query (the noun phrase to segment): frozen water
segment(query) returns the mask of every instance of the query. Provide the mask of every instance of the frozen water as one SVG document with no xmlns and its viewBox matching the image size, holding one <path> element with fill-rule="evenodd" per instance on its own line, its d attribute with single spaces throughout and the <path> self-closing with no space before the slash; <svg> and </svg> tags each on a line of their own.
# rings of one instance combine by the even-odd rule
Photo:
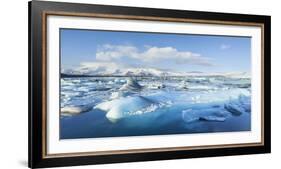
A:
<svg viewBox="0 0 281 169">
<path fill-rule="evenodd" d="M 143 114 L 144 113 L 152 112 L 151 109 L 152 109 L 156 110 L 152 107 L 157 107 L 157 103 L 151 100 L 141 96 L 135 96 L 131 97 L 128 97 L 116 99 L 117 100 L 108 101 L 98 104 L 95 108 L 102 110 L 106 112 L 106 116 L 110 121 L 115 122 L 119 120 L 130 116 Z"/>
<path fill-rule="evenodd" d="M 65 78 L 61 79 L 61 113 L 60 134 L 61 138 L 83 138 L 102 137 L 125 136 L 143 135 L 166 134 L 171 134 L 213 132 L 247 131 L 251 129 L 251 80 L 248 78 L 237 78 L 218 76 L 203 76 L 198 77 L 194 76 L 180 76 L 161 77 L 153 76 L 151 77 L 97 77 Z"/>
<path fill-rule="evenodd" d="M 120 89 L 121 90 L 126 91 L 128 90 L 137 91 L 142 89 L 142 87 L 137 81 L 132 78 L 128 78 L 127 81 L 127 83 L 123 85 Z"/>
<path fill-rule="evenodd" d="M 95 104 L 89 104 L 87 105 L 72 106 L 68 106 L 61 108 L 61 113 L 64 115 L 69 116 L 67 115 L 72 115 L 81 113 L 91 111 L 89 110 L 93 109 L 93 105 Z"/>
</svg>

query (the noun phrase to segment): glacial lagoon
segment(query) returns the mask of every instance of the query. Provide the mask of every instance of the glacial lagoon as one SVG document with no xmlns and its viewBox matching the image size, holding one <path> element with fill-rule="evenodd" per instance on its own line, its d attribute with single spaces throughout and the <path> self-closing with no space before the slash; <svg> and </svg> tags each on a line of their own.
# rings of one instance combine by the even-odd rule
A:
<svg viewBox="0 0 281 169">
<path fill-rule="evenodd" d="M 247 78 L 220 76 L 212 76 L 199 76 L 141 77 L 81 77 L 61 78 L 60 110 L 60 139 L 90 138 L 111 137 L 157 135 L 204 133 L 245 131 L 251 131 L 251 79 Z"/>
</svg>

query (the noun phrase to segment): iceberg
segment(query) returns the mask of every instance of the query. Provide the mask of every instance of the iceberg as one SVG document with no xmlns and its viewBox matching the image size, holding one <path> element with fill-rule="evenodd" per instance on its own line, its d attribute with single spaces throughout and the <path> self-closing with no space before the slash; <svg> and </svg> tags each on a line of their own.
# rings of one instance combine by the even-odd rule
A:
<svg viewBox="0 0 281 169">
<path fill-rule="evenodd" d="M 68 106 L 61 108 L 61 114 L 65 116 L 77 115 L 78 114 L 82 113 L 87 112 L 93 109 L 93 104 L 86 104 L 88 105 L 72 106 Z"/>
<path fill-rule="evenodd" d="M 188 82 L 187 82 L 184 80 L 180 83 L 179 88 L 180 89 L 188 89 Z"/>
<path fill-rule="evenodd" d="M 200 116 L 199 116 L 193 111 L 191 110 L 193 109 L 185 109 L 187 110 L 182 110 L 182 118 L 184 122 L 189 123 L 199 120 Z"/>
<path fill-rule="evenodd" d="M 122 84 L 126 83 L 126 80 L 118 78 L 115 78 L 114 81 L 114 83 L 118 84 Z"/>
<path fill-rule="evenodd" d="M 240 116 L 243 112 L 243 110 L 237 105 L 233 103 L 228 103 L 230 104 L 226 104 L 225 103 L 224 108 L 235 116 Z"/>
<path fill-rule="evenodd" d="M 153 121 L 159 115 L 162 113 L 155 113 L 156 110 L 165 107 L 169 107 L 173 104 L 169 97 L 164 97 L 168 93 L 164 92 L 151 93 L 148 95 L 137 95 L 129 91 L 120 91 L 112 93 L 111 98 L 113 100 L 107 100 L 103 102 L 96 105 L 93 109 L 98 109 L 104 111 L 106 114 L 106 118 L 113 123 L 130 118 L 131 122 L 129 123 L 135 126 L 143 126 L 144 123 L 148 123 Z M 134 121 L 132 117 L 142 118 L 143 120 L 138 119 Z M 146 115 L 151 113 L 154 115 Z"/>
<path fill-rule="evenodd" d="M 129 92 L 123 91 L 120 91 L 116 92 L 112 92 L 110 98 L 111 99 L 117 99 L 121 97 L 126 97 L 131 95 L 135 93 L 131 92 L 127 91 Z"/>
<path fill-rule="evenodd" d="M 230 100 L 229 103 L 224 104 L 224 108 L 235 116 L 238 116 L 245 112 L 251 112 L 251 101 L 250 97 L 248 97 L 244 95 L 239 95 L 238 99 L 236 100 Z"/>
<path fill-rule="evenodd" d="M 99 109 L 106 112 L 106 116 L 108 120 L 114 123 L 121 119 L 134 115 L 142 114 L 147 113 L 153 111 L 157 108 L 157 103 L 149 99 L 142 96 L 133 96 L 135 97 L 128 96 L 130 97 L 121 98 L 110 101 L 107 101 L 99 104 L 94 107 L 95 109 Z"/>
<path fill-rule="evenodd" d="M 160 83 L 154 83 L 150 84 L 146 87 L 149 89 L 158 90 L 158 89 L 162 89 L 166 87 L 164 84 Z"/>
<path fill-rule="evenodd" d="M 144 87 L 142 86 L 137 82 L 138 81 L 132 78 L 128 78 L 126 84 L 125 84 L 119 89 L 121 90 L 125 90 L 125 91 L 127 90 L 138 91 L 142 89 Z"/>
<path fill-rule="evenodd" d="M 227 112 L 223 112 L 221 111 L 217 108 L 206 108 L 203 110 L 198 109 L 200 110 L 187 109 L 182 111 L 182 118 L 184 122 L 189 123 L 201 120 L 206 121 L 214 121 L 221 122 L 225 121 L 228 115 L 228 113 Z"/>
<path fill-rule="evenodd" d="M 239 98 L 239 102 L 244 109 L 246 113 L 247 112 L 250 113 L 251 111 L 251 98 L 244 95 L 240 95 Z"/>
</svg>

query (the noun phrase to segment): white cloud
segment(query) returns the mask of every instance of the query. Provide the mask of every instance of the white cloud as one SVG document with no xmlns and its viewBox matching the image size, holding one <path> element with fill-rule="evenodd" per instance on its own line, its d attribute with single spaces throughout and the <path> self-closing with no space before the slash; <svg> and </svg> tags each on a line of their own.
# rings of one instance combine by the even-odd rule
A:
<svg viewBox="0 0 281 169">
<path fill-rule="evenodd" d="M 134 60 L 140 63 L 160 63 L 167 62 L 165 63 L 186 64 L 206 66 L 211 66 L 215 64 L 212 64 L 209 58 L 201 56 L 200 54 L 191 52 L 189 51 L 179 51 L 175 48 L 171 47 L 159 47 L 145 46 L 145 50 L 141 52 L 139 49 L 134 46 L 128 45 L 115 45 L 105 44 L 107 45 L 100 46 L 97 51 L 96 56 L 96 60 L 100 61 L 117 62 L 121 62 L 127 59 Z"/>
<path fill-rule="evenodd" d="M 220 47 L 220 49 L 225 50 L 231 48 L 231 46 L 226 44 L 222 44 Z"/>
<path fill-rule="evenodd" d="M 97 61 L 93 62 L 81 62 L 79 66 L 74 71 L 76 72 L 89 74 L 88 73 L 96 74 L 101 73 L 110 74 L 116 72 L 116 70 L 118 70 L 123 68 L 127 68 L 127 66 L 120 63 L 111 62 L 105 61 Z"/>
<path fill-rule="evenodd" d="M 96 55 L 96 59 L 102 61 L 111 61 L 118 60 L 125 57 L 134 57 L 134 55 L 138 53 L 138 49 L 137 48 L 133 46 L 129 46 L 115 45 L 105 44 L 107 45 L 100 46 L 97 51 Z"/>
<path fill-rule="evenodd" d="M 92 68 L 93 70 L 96 69 L 101 69 L 109 67 L 112 67 L 113 69 L 119 67 L 119 65 L 115 63 L 111 62 L 83 62 L 81 63 L 80 64 L 80 69 L 87 68 Z"/>
</svg>

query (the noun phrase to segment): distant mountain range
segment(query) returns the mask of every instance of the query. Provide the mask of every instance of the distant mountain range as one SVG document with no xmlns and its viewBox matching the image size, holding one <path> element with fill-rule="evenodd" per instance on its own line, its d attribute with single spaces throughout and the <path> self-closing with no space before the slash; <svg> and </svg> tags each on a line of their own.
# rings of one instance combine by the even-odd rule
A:
<svg viewBox="0 0 281 169">
<path fill-rule="evenodd" d="M 70 69 L 61 71 L 61 77 L 80 77 L 101 76 L 225 76 L 229 77 L 246 78 L 250 78 L 250 74 L 246 72 L 238 72 L 218 73 L 207 73 L 198 71 L 180 72 L 173 71 L 167 70 L 162 70 L 154 68 L 131 68 L 117 69 L 101 67 L 102 68 L 96 68 L 92 69 L 86 68 L 82 68 L 74 70 Z"/>
<path fill-rule="evenodd" d="M 61 70 L 62 74 L 67 75 L 94 76 L 182 76 L 182 73 L 180 72 L 175 72 L 163 70 L 161 70 L 153 68 L 131 68 L 117 69 L 101 67 L 102 68 L 93 68 L 95 69 L 84 68 L 73 70 Z"/>
</svg>

